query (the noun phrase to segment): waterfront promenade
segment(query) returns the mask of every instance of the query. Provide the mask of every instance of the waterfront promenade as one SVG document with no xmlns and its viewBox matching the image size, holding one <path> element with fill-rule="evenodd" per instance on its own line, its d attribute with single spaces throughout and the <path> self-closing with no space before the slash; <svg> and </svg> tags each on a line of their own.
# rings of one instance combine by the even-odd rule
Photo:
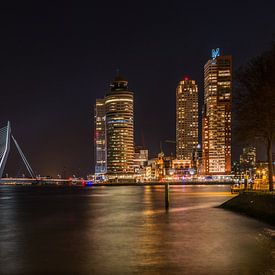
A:
<svg viewBox="0 0 275 275">
<path fill-rule="evenodd" d="M 207 180 L 203 181 L 193 180 L 171 181 L 153 181 L 135 182 L 137 183 L 131 182 L 97 182 L 95 183 L 89 180 L 79 179 L 56 179 L 52 178 L 48 179 L 44 179 L 22 178 L 2 178 L 0 181 L 0 185 L 55 185 L 78 186 L 86 186 L 87 184 L 90 186 L 146 186 L 165 185 L 167 182 L 171 185 L 221 185 L 219 184 L 226 185 L 230 185 L 234 183 L 231 181 L 218 181 L 210 180 L 212 181 Z"/>
</svg>

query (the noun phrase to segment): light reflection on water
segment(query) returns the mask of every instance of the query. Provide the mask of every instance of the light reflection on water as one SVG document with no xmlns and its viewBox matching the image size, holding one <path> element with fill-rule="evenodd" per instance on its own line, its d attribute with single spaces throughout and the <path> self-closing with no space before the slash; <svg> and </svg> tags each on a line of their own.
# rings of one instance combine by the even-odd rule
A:
<svg viewBox="0 0 275 275">
<path fill-rule="evenodd" d="M 96 274 L 150 273 L 203 274 L 271 274 L 275 272 L 274 243 L 274 228 L 258 221 L 214 207 L 231 198 L 228 186 L 178 186 L 170 187 L 171 209 L 167 212 L 164 208 L 164 188 L 160 186 L 132 187 L 84 188 L 66 188 L 0 187 L 0 274 L 34 273 L 47 272 L 51 273 L 70 272 Z"/>
</svg>

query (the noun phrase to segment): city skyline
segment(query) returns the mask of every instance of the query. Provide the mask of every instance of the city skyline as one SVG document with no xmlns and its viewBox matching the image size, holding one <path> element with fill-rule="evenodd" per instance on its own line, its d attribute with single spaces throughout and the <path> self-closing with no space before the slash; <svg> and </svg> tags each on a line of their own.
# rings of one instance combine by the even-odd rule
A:
<svg viewBox="0 0 275 275">
<path fill-rule="evenodd" d="M 168 139 L 175 140 L 174 112 L 175 108 L 175 87 L 184 75 L 189 75 L 198 82 L 200 109 L 202 105 L 203 77 L 203 64 L 208 60 L 210 49 L 220 47 L 224 53 L 230 53 L 234 58 L 234 70 L 251 58 L 269 47 L 275 27 L 273 18 L 274 4 L 259 7 L 256 2 L 250 2 L 250 12 L 246 13 L 247 7 L 244 3 L 238 3 L 237 9 L 232 5 L 221 13 L 219 5 L 184 3 L 172 4 L 168 7 L 161 5 L 157 7 L 151 4 L 141 2 L 139 7 L 133 9 L 125 3 L 108 5 L 98 4 L 85 8 L 76 6 L 53 4 L 48 8 L 34 4 L 29 6 L 22 3 L 12 6 L 5 6 L 1 11 L 3 42 L 0 46 L 2 57 L 2 70 L 0 86 L 2 92 L 1 109 L 1 127 L 10 119 L 16 136 L 34 169 L 44 175 L 56 175 L 61 173 L 86 175 L 92 170 L 94 153 L 91 138 L 93 134 L 92 105 L 108 88 L 108 82 L 113 76 L 118 66 L 123 76 L 128 79 L 135 94 L 136 105 L 135 138 L 137 144 L 141 144 L 142 136 L 151 155 L 155 155 L 159 150 L 159 142 Z M 14 153 L 12 158 L 8 160 L 7 171 L 13 174 L 20 173 L 17 163 L 17 157 Z M 183 19 L 180 12 L 183 8 L 196 12 L 197 20 L 191 20 L 194 13 L 186 14 Z M 237 159 L 241 149 L 235 146 L 233 159 Z M 174 150 L 173 145 L 165 145 L 163 150 Z M 215 15 L 210 18 L 207 12 L 210 8 Z M 119 11 L 124 15 L 123 19 L 116 16 Z M 244 12 L 247 20 L 242 21 Z M 266 15 L 259 18 L 259 14 Z"/>
<path fill-rule="evenodd" d="M 152 164 L 142 163 L 134 168 L 134 99 L 133 92 L 128 89 L 128 81 L 118 74 L 113 81 L 104 99 L 96 99 L 94 122 L 95 176 L 101 178 L 105 176 L 111 181 L 123 180 L 139 176 L 141 180 L 150 179 L 162 180 L 168 176 L 174 179 L 183 176 L 197 175 L 220 176 L 231 175 L 232 125 L 232 55 L 220 55 L 220 48 L 212 49 L 212 58 L 208 60 L 204 66 L 204 101 L 202 115 L 202 143 L 198 137 L 199 129 L 198 88 L 196 81 L 186 76 L 179 82 L 176 91 L 176 141 L 166 140 L 165 142 L 176 144 L 176 156 L 165 156 L 161 142 L 158 157 L 150 160 Z M 136 169 L 142 171 L 142 175 L 133 171 Z M 201 156 L 199 156 L 199 150 L 202 146 Z M 145 158 L 137 155 L 138 160 Z M 144 145 L 140 148 L 145 149 Z"/>
<path fill-rule="evenodd" d="M 238 274 L 273 274 L 275 270 L 275 12 L 275 0 L 268 0 L 263 3 L 255 0 L 245 1 L 147 1 L 34 1 L 3 1 L 0 10 L 0 202 L 0 274 Z"/>
</svg>

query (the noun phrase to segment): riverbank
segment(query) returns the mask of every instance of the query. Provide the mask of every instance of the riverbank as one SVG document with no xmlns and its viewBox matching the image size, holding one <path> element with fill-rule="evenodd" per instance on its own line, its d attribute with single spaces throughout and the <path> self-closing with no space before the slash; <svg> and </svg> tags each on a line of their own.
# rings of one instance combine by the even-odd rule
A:
<svg viewBox="0 0 275 275">
<path fill-rule="evenodd" d="M 232 185 L 232 182 L 211 181 L 201 181 L 203 182 L 195 181 L 181 181 L 179 182 L 145 182 L 131 183 L 127 182 L 113 183 L 96 183 L 92 185 L 95 186 L 160 186 L 168 184 L 171 185 L 182 185 L 180 186 L 189 185 L 214 185 L 212 186 L 219 185 Z"/>
<path fill-rule="evenodd" d="M 268 223 L 275 226 L 275 192 L 272 193 L 268 192 L 242 192 L 237 196 L 227 201 L 219 206 L 221 208 L 237 212 L 257 219 Z"/>
<path fill-rule="evenodd" d="M 94 187 L 99 186 L 99 187 L 104 186 L 156 186 L 163 185 L 163 186 L 168 183 L 170 185 L 183 185 L 181 186 L 188 185 L 214 185 L 212 186 L 219 185 L 231 185 L 234 183 L 230 181 L 190 181 L 168 182 L 139 182 L 135 183 L 131 182 L 120 182 L 116 183 L 116 182 L 109 183 L 105 182 L 99 183 L 94 183 L 90 181 L 86 181 L 82 182 L 83 181 L 75 182 L 58 180 L 30 181 L 32 180 L 27 181 L 21 180 L 23 181 L 15 181 L 2 179 L 1 181 L 0 179 L 0 186 L 3 185 L 19 185 L 42 186 L 78 186 L 82 187 L 89 186 L 89 187 L 94 186 Z"/>
</svg>

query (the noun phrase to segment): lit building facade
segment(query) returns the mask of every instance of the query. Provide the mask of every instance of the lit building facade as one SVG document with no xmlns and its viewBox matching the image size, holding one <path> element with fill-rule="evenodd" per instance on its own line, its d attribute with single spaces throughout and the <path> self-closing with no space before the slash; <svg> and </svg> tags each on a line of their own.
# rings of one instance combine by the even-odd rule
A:
<svg viewBox="0 0 275 275">
<path fill-rule="evenodd" d="M 133 103 L 134 99 L 133 92 L 128 89 L 128 82 L 121 77 L 117 76 L 112 83 L 109 91 L 106 95 L 105 100 L 106 126 L 107 154 L 107 173 L 109 178 L 125 178 L 130 177 L 134 172 L 133 164 L 134 154 L 134 114 Z"/>
<path fill-rule="evenodd" d="M 107 155 L 106 140 L 105 117 L 106 119 L 105 112 L 105 99 L 97 99 L 96 102 L 94 110 L 94 135 L 95 161 L 95 173 L 96 175 L 101 174 L 105 174 L 107 171 Z"/>
<path fill-rule="evenodd" d="M 219 49 L 212 51 L 212 59 L 207 62 L 204 67 L 204 105 L 202 127 L 202 140 L 203 150 L 202 154 L 203 168 L 203 173 L 206 175 L 229 175 L 231 171 L 231 111 L 232 89 L 232 56 L 219 56 Z"/>
<path fill-rule="evenodd" d="M 148 164 L 148 154 L 149 154 L 148 150 L 144 149 L 137 149 L 136 147 L 135 152 L 133 162 L 134 171 L 136 180 L 139 181 L 143 181 L 145 178 L 146 180 L 146 168 Z"/>
<path fill-rule="evenodd" d="M 249 167 L 255 167 L 256 163 L 256 147 L 252 146 L 248 146 L 244 148 L 243 147 L 243 152 L 240 156 L 240 164 Z"/>
<path fill-rule="evenodd" d="M 183 160 L 188 163 L 191 168 L 192 156 L 197 147 L 198 143 L 198 88 L 194 80 L 190 80 L 190 79 L 186 77 L 178 84 L 176 91 L 176 156 L 178 160 Z"/>
<path fill-rule="evenodd" d="M 238 161 L 233 161 L 233 163 L 232 172 L 235 178 L 241 181 L 245 179 L 247 179 L 251 180 L 255 177 L 256 171 L 256 147 L 250 146 L 246 146 L 248 147 L 243 148 L 243 152 L 240 156 L 240 160 Z"/>
</svg>

